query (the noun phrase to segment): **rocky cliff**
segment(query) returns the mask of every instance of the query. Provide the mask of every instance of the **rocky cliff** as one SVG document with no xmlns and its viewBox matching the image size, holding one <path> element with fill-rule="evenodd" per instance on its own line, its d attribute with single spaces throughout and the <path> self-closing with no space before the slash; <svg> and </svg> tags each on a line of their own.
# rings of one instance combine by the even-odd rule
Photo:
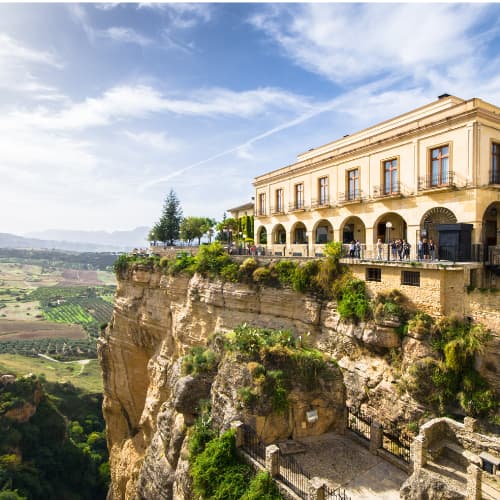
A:
<svg viewBox="0 0 500 500">
<path fill-rule="evenodd" d="M 112 478 L 112 498 L 189 498 L 189 485 L 186 479 L 187 429 L 193 422 L 195 408 L 200 399 L 211 399 L 212 412 L 221 427 L 227 426 L 234 417 L 246 420 L 253 418 L 236 404 L 235 388 L 249 375 L 236 359 L 223 358 L 214 377 L 182 377 L 180 370 L 180 358 L 193 346 L 204 345 L 215 332 L 229 331 L 244 323 L 262 327 L 290 329 L 307 338 L 309 343 L 336 359 L 342 372 L 329 386 L 316 394 L 295 393 L 291 398 L 296 414 L 301 415 L 312 400 L 324 407 L 337 407 L 327 399 L 364 408 L 381 422 L 416 419 L 424 411 L 411 397 L 397 389 L 398 369 L 432 354 L 427 342 L 418 335 L 406 335 L 403 344 L 391 324 L 349 324 L 341 322 L 334 302 L 325 302 L 290 290 L 231 283 L 183 275 L 171 277 L 136 266 L 119 277 L 113 318 L 106 332 L 99 341 L 99 352 L 104 378 L 104 414 L 106 419 Z M 300 435 L 298 423 L 281 420 L 270 413 L 264 420 L 254 416 L 253 424 L 268 440 Z M 340 416 L 333 411 L 323 429 L 334 428 Z M 262 430 L 266 427 L 276 432 Z"/>
</svg>

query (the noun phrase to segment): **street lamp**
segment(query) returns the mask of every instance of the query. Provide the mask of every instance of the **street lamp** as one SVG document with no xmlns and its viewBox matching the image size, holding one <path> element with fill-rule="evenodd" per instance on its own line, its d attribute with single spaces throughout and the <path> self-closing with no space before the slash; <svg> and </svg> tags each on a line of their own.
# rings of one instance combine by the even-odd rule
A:
<svg viewBox="0 0 500 500">
<path fill-rule="evenodd" d="M 387 260 L 390 260 L 390 235 L 392 227 L 392 222 L 388 221 L 386 224 L 386 233 L 385 238 L 388 250 L 387 256 Z"/>
</svg>

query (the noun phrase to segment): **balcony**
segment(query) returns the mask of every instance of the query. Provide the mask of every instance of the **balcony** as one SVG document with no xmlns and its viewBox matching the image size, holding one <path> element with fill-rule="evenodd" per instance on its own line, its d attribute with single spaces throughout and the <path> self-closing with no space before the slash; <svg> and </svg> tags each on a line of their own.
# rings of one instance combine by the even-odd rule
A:
<svg viewBox="0 0 500 500">
<path fill-rule="evenodd" d="M 296 200 L 296 201 L 289 203 L 289 207 L 288 211 L 290 212 L 305 211 L 307 208 L 303 200 Z"/>
<path fill-rule="evenodd" d="M 433 176 L 429 175 L 424 177 L 420 177 L 418 183 L 418 187 L 419 191 L 434 190 L 455 188 L 455 176 L 454 172 L 449 172 L 443 176 Z"/>
<path fill-rule="evenodd" d="M 283 206 L 276 206 L 278 207 L 271 206 L 270 211 L 271 215 L 278 215 L 285 214 L 285 211 Z"/>
<path fill-rule="evenodd" d="M 254 212 L 254 216 L 259 217 L 265 217 L 269 215 L 265 207 L 260 207 L 262 208 L 257 208 Z"/>
<path fill-rule="evenodd" d="M 346 193 L 339 193 L 338 196 L 338 203 L 341 204 L 359 203 L 363 201 L 363 194 L 361 190 L 353 190 L 355 191 L 350 191 Z"/>
<path fill-rule="evenodd" d="M 328 196 L 324 198 L 316 199 L 312 199 L 311 202 L 311 208 L 314 209 L 330 208 L 331 206 L 330 200 Z"/>
<path fill-rule="evenodd" d="M 395 184 L 389 192 L 384 186 L 374 186 L 373 191 L 373 198 L 381 198 L 398 197 L 402 196 L 402 187 L 399 182 Z"/>
<path fill-rule="evenodd" d="M 497 168 L 497 169 L 490 170 L 489 175 L 489 184 L 500 184 L 500 169 Z"/>
</svg>

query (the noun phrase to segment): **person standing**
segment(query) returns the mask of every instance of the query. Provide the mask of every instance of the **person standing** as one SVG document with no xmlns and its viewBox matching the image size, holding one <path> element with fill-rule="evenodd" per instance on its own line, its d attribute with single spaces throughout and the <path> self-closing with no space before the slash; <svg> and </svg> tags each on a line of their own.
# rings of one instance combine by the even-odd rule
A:
<svg viewBox="0 0 500 500">
<path fill-rule="evenodd" d="M 422 260 L 423 258 L 423 242 L 420 238 L 417 243 L 417 258 L 418 260 Z"/>
<path fill-rule="evenodd" d="M 435 244 L 433 240 L 431 238 L 429 241 L 429 252 L 430 258 L 431 260 L 435 260 Z"/>
<path fill-rule="evenodd" d="M 379 238 L 377 241 L 376 245 L 377 249 L 377 258 L 378 260 L 382 260 L 383 248 L 383 244 L 381 239 Z"/>
<path fill-rule="evenodd" d="M 422 243 L 422 251 L 424 260 L 428 260 L 429 258 L 429 251 L 430 253 L 429 247 L 429 243 L 427 239 L 425 237 Z"/>
</svg>

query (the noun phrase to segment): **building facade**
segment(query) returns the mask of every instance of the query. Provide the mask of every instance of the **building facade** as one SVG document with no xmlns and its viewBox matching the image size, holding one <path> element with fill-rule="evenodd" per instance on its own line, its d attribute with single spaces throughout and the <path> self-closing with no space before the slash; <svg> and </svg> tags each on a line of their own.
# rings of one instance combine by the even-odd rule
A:
<svg viewBox="0 0 500 500">
<path fill-rule="evenodd" d="M 331 241 L 347 243 L 357 240 L 367 249 L 376 245 L 379 239 L 383 244 L 398 239 L 407 240 L 415 250 L 419 240 L 425 238 L 439 244 L 438 226 L 444 224 L 466 224 L 469 229 L 472 244 L 495 247 L 500 244 L 500 108 L 477 98 L 466 100 L 445 94 L 434 102 L 361 131 L 299 155 L 296 163 L 255 177 L 255 241 L 273 255 L 313 256 L 322 254 L 325 243 Z"/>
</svg>

